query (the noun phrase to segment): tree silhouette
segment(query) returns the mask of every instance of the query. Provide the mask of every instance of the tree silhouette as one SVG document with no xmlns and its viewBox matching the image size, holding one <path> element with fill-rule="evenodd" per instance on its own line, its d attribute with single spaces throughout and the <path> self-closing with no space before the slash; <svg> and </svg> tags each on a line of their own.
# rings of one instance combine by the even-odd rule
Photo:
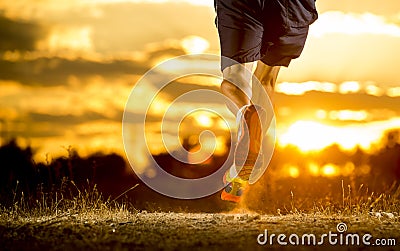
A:
<svg viewBox="0 0 400 251">
<path fill-rule="evenodd" d="M 32 160 L 33 152 L 30 147 L 22 148 L 18 146 L 16 140 L 14 139 L 0 147 L 0 185 L 1 183 L 0 191 L 3 193 L 8 193 L 17 187 L 18 189 L 22 189 L 26 194 L 33 190 L 36 183 L 36 169 L 34 164 Z M 18 188 L 17 186 L 17 180 L 18 181 Z"/>
</svg>

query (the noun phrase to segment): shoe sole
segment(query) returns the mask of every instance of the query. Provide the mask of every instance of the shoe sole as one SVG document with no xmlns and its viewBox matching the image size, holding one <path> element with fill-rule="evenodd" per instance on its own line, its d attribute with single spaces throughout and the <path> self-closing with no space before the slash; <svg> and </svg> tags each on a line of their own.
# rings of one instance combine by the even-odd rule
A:
<svg viewBox="0 0 400 251">
<path fill-rule="evenodd" d="M 225 201 L 231 201 L 229 202 L 239 203 L 241 199 L 241 196 L 236 196 L 226 192 L 225 189 L 224 189 L 221 194 L 221 199 Z"/>
<path fill-rule="evenodd" d="M 239 203 L 243 194 L 246 189 L 247 185 L 245 183 L 244 185 L 242 184 L 239 185 L 242 190 L 242 194 L 240 195 L 235 195 L 226 191 L 226 189 L 228 186 L 232 186 L 232 189 L 231 192 L 237 192 L 233 187 L 234 187 L 233 183 L 242 183 L 240 182 L 235 182 L 235 179 L 228 181 L 226 177 L 229 171 L 229 168 L 223 177 L 223 181 L 225 185 L 226 184 L 221 194 L 221 199 L 225 201 L 231 201 L 229 202 Z M 236 190 L 238 190 L 237 188 Z"/>
</svg>

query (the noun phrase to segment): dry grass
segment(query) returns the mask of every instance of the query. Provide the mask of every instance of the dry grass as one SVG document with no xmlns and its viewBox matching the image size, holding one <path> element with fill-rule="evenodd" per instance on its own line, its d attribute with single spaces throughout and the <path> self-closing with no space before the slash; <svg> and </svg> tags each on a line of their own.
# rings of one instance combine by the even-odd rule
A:
<svg viewBox="0 0 400 251">
<path fill-rule="evenodd" d="M 73 215 L 79 218 L 101 218 L 105 219 L 112 218 L 116 216 L 121 217 L 137 212 L 129 202 L 123 199 L 119 201 L 123 194 L 114 199 L 108 198 L 104 198 L 95 185 L 91 185 L 88 181 L 86 187 L 79 189 L 75 182 L 64 179 L 58 190 L 46 192 L 42 189 L 37 189 L 39 190 L 36 198 L 26 198 L 23 192 L 18 194 L 18 182 L 14 191 L 12 207 L 6 207 L 2 206 L 0 209 L 0 221 L 25 221 L 31 219 L 51 220 Z M 131 190 L 137 186 L 127 190 Z"/>
<path fill-rule="evenodd" d="M 89 184 L 85 188 L 79 189 L 74 182 L 64 180 L 59 190 L 50 193 L 40 192 L 39 199 L 32 202 L 20 194 L 14 194 L 14 202 L 11 208 L 1 208 L 0 213 L 0 242 L 6 250 L 43 250 L 47 249 L 60 250 L 149 250 L 163 249 L 168 250 L 220 250 L 229 246 L 233 250 L 262 250 L 267 247 L 257 245 L 256 238 L 266 229 L 272 233 L 313 233 L 318 235 L 335 230 L 338 223 L 345 222 L 353 233 L 371 233 L 377 236 L 400 239 L 399 200 L 399 188 L 391 194 L 374 195 L 361 187 L 356 192 L 343 184 L 343 195 L 340 209 L 321 203 L 304 213 L 296 208 L 296 195 L 292 193 L 291 213 L 283 215 L 279 211 L 274 215 L 261 215 L 243 208 L 228 212 L 214 213 L 186 213 L 137 211 L 127 200 L 120 201 L 124 194 L 113 199 L 103 197 L 96 187 Z M 274 246 L 271 250 L 282 250 L 281 246 Z M 329 247 L 325 250 L 338 250 L 338 247 Z M 310 250 L 319 250 L 315 247 Z"/>
</svg>

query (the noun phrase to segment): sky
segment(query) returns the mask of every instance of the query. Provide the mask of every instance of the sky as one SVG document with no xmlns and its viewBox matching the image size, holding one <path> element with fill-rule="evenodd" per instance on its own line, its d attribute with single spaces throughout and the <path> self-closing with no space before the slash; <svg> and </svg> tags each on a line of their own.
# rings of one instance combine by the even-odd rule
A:
<svg viewBox="0 0 400 251">
<path fill-rule="evenodd" d="M 219 54 L 219 39 L 214 23 L 215 16 L 212 0 L 152 0 L 43 0 L 39 1 L 19 0 L 5 0 L 0 2 L 0 115 L 2 142 L 15 136 L 24 144 L 29 144 L 36 149 L 36 159 L 41 161 L 60 155 L 66 155 L 70 146 L 85 154 L 98 151 L 122 153 L 122 115 L 131 90 L 144 73 L 164 60 L 173 57 L 193 53 Z M 396 0 L 386 0 L 384 4 L 374 0 L 318 0 L 319 19 L 311 26 L 306 46 L 301 57 L 293 61 L 289 67 L 281 70 L 276 88 L 275 105 L 278 145 L 295 144 L 305 151 L 321 149 L 336 142 L 345 149 L 353 149 L 356 145 L 371 151 L 382 139 L 382 133 L 387 130 L 400 128 L 400 75 L 398 71 L 400 63 L 400 2 Z M 200 114 L 198 119 L 188 118 L 187 125 L 197 124 L 199 129 L 212 127 L 224 130 L 224 124 L 210 114 Z M 166 104 L 180 92 L 171 87 L 161 95 L 159 101 L 161 106 Z M 187 88 L 197 88 L 202 85 L 201 79 L 187 79 L 180 83 Z M 149 133 L 156 135 L 159 131 L 158 120 L 161 114 L 152 114 L 153 129 Z M 159 139 L 152 141 L 153 151 L 157 153 L 163 150 Z M 218 80 L 209 80 L 209 88 L 218 91 Z M 224 115 L 229 116 L 222 104 L 213 103 Z M 222 133 L 217 144 L 224 145 Z M 144 95 L 152 90 L 143 89 Z M 190 108 L 193 104 L 185 103 Z"/>
</svg>

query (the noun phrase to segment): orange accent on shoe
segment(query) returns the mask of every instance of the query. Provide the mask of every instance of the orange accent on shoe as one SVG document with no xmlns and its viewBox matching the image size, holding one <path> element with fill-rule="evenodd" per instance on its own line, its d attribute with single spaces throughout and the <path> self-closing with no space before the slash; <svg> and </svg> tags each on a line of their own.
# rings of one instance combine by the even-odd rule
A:
<svg viewBox="0 0 400 251">
<path fill-rule="evenodd" d="M 221 199 L 226 201 L 230 201 L 235 203 L 239 203 L 241 199 L 241 196 L 236 196 L 226 192 L 224 189 L 221 194 Z"/>
<path fill-rule="evenodd" d="M 233 178 L 233 179 L 229 177 L 229 173 L 230 169 L 228 169 L 223 178 L 224 185 L 225 184 L 226 184 L 221 194 L 221 199 L 224 200 L 239 203 L 241 199 L 241 197 L 247 188 L 247 181 L 242 180 L 238 177 Z"/>
</svg>

